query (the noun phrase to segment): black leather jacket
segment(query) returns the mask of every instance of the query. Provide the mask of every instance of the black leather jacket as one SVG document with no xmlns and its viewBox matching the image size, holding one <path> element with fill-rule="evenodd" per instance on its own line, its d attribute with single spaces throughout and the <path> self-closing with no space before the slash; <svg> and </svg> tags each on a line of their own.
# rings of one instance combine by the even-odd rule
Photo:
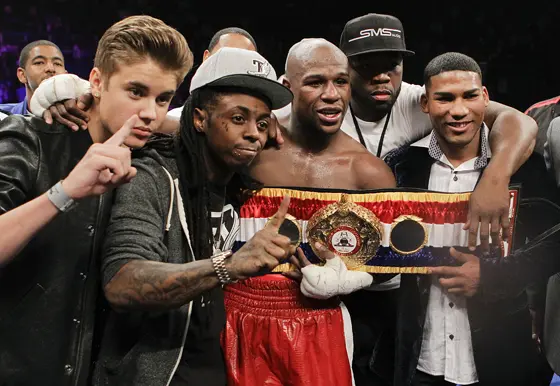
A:
<svg viewBox="0 0 560 386">
<path fill-rule="evenodd" d="M 98 242 L 102 235 L 103 221 L 111 205 L 104 204 L 107 198 L 86 198 L 71 212 L 59 215 L 35 236 L 16 258 L 0 269 L 0 385 L 48 385 L 58 386 L 86 384 L 90 366 L 96 304 L 99 290 L 98 269 L 96 258 Z M 65 127 L 57 124 L 50 126 L 40 119 L 26 116 L 12 115 L 0 122 L 0 215 L 41 195 L 60 180 L 65 178 L 87 151 L 92 142 L 88 131 L 73 133 Z"/>
</svg>

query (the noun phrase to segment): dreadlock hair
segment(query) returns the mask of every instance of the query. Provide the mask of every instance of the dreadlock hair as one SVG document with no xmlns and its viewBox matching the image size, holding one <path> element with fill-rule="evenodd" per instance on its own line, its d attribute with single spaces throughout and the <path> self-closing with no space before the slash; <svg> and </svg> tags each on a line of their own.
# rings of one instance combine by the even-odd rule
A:
<svg viewBox="0 0 560 386">
<path fill-rule="evenodd" d="M 191 233 L 191 244 L 195 259 L 208 257 L 213 254 L 212 248 L 213 244 L 209 212 L 210 197 L 209 192 L 209 182 L 205 165 L 203 152 L 205 137 L 195 129 L 193 120 L 195 108 L 210 109 L 216 104 L 219 94 L 216 90 L 206 87 L 193 91 L 185 103 L 180 120 L 180 128 L 176 143 L 176 157 L 181 185 L 185 196 L 183 203 L 188 227 Z"/>
</svg>

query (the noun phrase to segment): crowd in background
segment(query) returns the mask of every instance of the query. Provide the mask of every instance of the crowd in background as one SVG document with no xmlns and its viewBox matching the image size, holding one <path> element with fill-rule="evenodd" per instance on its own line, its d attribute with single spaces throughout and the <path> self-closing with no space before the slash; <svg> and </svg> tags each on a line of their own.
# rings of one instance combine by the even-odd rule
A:
<svg viewBox="0 0 560 386">
<path fill-rule="evenodd" d="M 232 26 L 244 28 L 253 35 L 263 55 L 268 58 L 278 72 L 282 72 L 288 49 L 303 37 L 323 37 L 337 44 L 345 22 L 351 18 L 368 12 L 387 13 L 399 17 L 405 26 L 407 46 L 417 54 L 408 60 L 405 81 L 422 84 L 422 71 L 426 63 L 434 56 L 446 51 L 457 51 L 470 55 L 480 63 L 491 98 L 523 111 L 535 102 L 557 95 L 560 85 L 559 77 L 548 73 L 560 28 L 557 23 L 558 10 L 555 2 L 545 1 L 532 2 L 530 7 L 506 7 L 488 2 L 477 4 L 454 3 L 443 6 L 435 1 L 385 4 L 356 1 L 341 3 L 313 0 L 303 2 L 289 1 L 269 5 L 255 2 L 206 2 L 187 0 L 165 3 L 136 0 L 114 2 L 106 0 L 82 1 L 40 1 L 28 2 L 14 2 L 2 6 L 0 16 L 0 103 L 15 102 L 23 99 L 26 92 L 16 77 L 19 51 L 29 42 L 40 39 L 50 40 L 60 46 L 65 57 L 68 71 L 86 78 L 91 67 L 97 42 L 104 30 L 115 21 L 132 14 L 145 13 L 161 18 L 184 34 L 195 56 L 195 65 L 200 64 L 202 53 L 213 34 L 219 29 Z M 181 105 L 188 95 L 188 87 L 184 83 L 173 102 L 173 106 Z"/>
</svg>

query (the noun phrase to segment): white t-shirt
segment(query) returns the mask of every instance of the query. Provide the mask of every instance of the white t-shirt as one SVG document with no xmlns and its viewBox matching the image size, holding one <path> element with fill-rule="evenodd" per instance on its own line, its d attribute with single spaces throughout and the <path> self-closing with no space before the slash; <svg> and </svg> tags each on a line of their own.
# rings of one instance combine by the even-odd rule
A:
<svg viewBox="0 0 560 386">
<path fill-rule="evenodd" d="M 430 133 L 432 129 L 431 121 L 428 115 L 421 110 L 420 100 L 424 90 L 423 86 L 409 84 L 402 81 L 401 91 L 396 101 L 391 110 L 390 117 L 384 139 L 381 154 L 383 158 L 389 151 L 414 142 L 422 138 Z M 372 154 L 377 155 L 378 146 L 387 117 L 385 116 L 380 121 L 374 122 L 370 122 L 364 121 L 356 117 L 359 126 L 367 148 Z M 359 137 L 349 108 L 341 128 L 346 133 L 359 142 Z"/>
<path fill-rule="evenodd" d="M 183 106 L 176 108 L 168 111 L 167 116 L 178 119 L 180 119 L 183 110 Z"/>
</svg>

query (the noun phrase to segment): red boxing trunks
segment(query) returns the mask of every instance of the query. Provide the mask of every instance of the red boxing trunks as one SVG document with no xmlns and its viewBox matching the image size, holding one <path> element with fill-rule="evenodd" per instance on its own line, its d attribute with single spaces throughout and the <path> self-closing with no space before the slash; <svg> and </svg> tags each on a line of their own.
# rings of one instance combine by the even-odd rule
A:
<svg viewBox="0 0 560 386">
<path fill-rule="evenodd" d="M 375 192 L 336 192 L 275 188 L 264 188 L 253 194 L 240 208 L 240 230 L 233 249 L 238 249 L 266 224 L 276 212 L 284 194 L 291 197 L 289 214 L 278 232 L 289 236 L 295 245 L 299 245 L 312 263 L 321 264 L 313 249 L 313 240 L 319 240 L 345 260 L 348 268 L 373 273 L 427 273 L 429 266 L 445 264 L 450 246 L 467 246 L 468 232 L 462 228 L 467 218 L 469 193 L 409 192 L 402 190 Z M 293 386 L 350 386 L 354 383 L 350 364 L 353 352 L 352 329 L 348 312 L 338 298 L 322 301 L 306 298 L 301 294 L 298 283 L 279 274 L 272 274 L 225 286 L 226 326 L 222 336 L 222 342 L 230 386 L 288 385 Z M 278 265 L 276 272 L 294 270 L 290 263 Z M 507 250 L 507 246 L 502 243 L 501 250 Z"/>
<path fill-rule="evenodd" d="M 225 286 L 226 325 L 222 335 L 222 342 L 228 374 L 228 385 L 237 386 L 305 386 L 326 385 L 351 386 L 353 382 L 348 353 L 352 353 L 350 316 L 337 298 L 326 300 L 309 299 L 303 296 L 299 289 L 299 283 L 277 274 L 272 274 Z"/>
</svg>

